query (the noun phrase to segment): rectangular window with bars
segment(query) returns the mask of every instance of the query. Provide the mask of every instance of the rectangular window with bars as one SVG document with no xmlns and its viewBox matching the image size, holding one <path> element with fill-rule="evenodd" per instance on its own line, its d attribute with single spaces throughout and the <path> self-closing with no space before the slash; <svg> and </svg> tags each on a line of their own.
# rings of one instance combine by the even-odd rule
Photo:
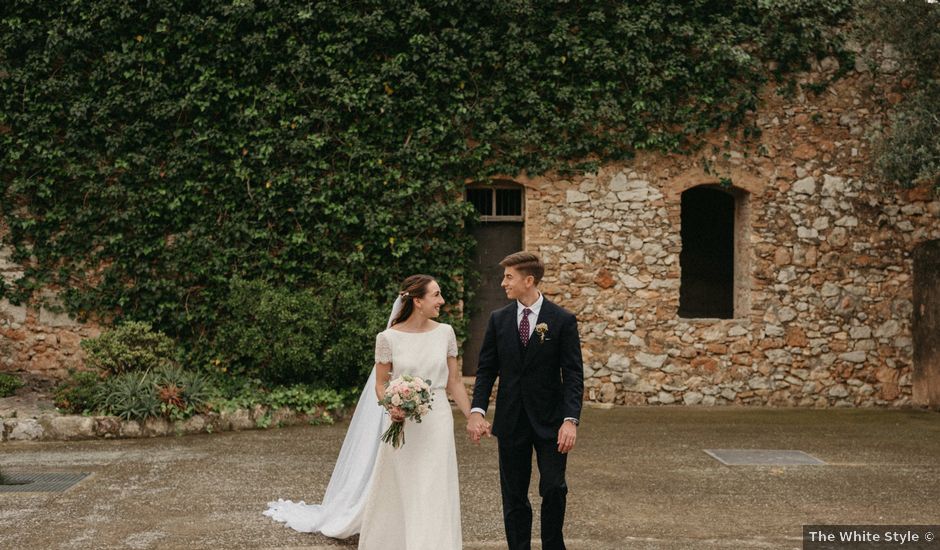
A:
<svg viewBox="0 0 940 550">
<path fill-rule="evenodd" d="M 516 188 L 493 186 L 491 187 L 476 187 L 467 189 L 466 200 L 472 204 L 483 221 L 523 221 L 523 188 Z"/>
</svg>

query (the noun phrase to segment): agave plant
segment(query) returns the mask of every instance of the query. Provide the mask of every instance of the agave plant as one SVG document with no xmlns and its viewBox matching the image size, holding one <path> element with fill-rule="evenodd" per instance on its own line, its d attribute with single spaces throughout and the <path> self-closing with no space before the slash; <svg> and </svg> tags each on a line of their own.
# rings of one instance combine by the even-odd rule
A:
<svg viewBox="0 0 940 550">
<path fill-rule="evenodd" d="M 173 405 L 181 409 L 191 406 L 193 410 L 201 410 L 205 408 L 211 396 L 211 386 L 210 379 L 200 372 L 184 370 L 176 366 L 166 366 L 154 370 L 155 383 L 158 387 L 161 400 L 165 403 Z"/>
<path fill-rule="evenodd" d="M 182 389 L 173 383 L 168 385 L 158 387 L 158 395 L 161 402 L 167 405 L 182 409 L 186 406 L 182 393 Z"/>
<path fill-rule="evenodd" d="M 186 402 L 197 410 L 205 410 L 212 395 L 212 386 L 210 378 L 202 373 L 194 371 L 186 371 L 182 380 L 183 394 Z"/>
<path fill-rule="evenodd" d="M 109 379 L 104 400 L 104 407 L 112 414 L 128 420 L 135 419 L 140 420 L 150 416 L 160 416 L 160 401 L 157 395 L 153 377 L 149 372 L 128 372 Z"/>
</svg>

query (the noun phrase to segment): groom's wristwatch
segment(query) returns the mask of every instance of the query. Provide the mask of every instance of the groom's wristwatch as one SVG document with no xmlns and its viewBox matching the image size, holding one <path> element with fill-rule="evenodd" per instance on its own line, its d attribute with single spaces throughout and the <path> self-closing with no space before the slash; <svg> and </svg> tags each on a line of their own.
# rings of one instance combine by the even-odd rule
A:
<svg viewBox="0 0 940 550">
<path fill-rule="evenodd" d="M 565 418 L 564 421 L 570 422 L 574 424 L 575 426 L 579 426 L 580 422 L 578 419 L 574 418 Z"/>
</svg>

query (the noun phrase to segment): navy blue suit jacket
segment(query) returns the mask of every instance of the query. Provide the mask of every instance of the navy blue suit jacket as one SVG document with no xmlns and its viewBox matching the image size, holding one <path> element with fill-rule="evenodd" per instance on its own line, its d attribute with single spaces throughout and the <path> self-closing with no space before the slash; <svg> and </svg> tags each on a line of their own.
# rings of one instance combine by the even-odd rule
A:
<svg viewBox="0 0 940 550">
<path fill-rule="evenodd" d="M 554 440 L 565 417 L 580 419 L 583 396 L 583 365 L 576 316 L 545 298 L 535 325 L 544 323 L 548 327 L 543 339 L 537 331 L 533 333 L 526 348 L 521 345 L 517 322 L 517 305 L 515 301 L 491 314 L 481 348 L 473 394 L 472 407 L 486 410 L 495 380 L 499 379 L 492 434 L 502 438 L 511 438 L 522 422 L 527 419 L 538 438 Z"/>
</svg>

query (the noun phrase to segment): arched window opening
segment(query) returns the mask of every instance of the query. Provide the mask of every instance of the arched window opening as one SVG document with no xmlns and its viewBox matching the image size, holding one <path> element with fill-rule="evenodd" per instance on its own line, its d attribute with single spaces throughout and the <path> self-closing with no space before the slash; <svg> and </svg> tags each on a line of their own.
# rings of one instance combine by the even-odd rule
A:
<svg viewBox="0 0 940 550">
<path fill-rule="evenodd" d="M 681 279 L 680 283 L 679 316 L 686 318 L 735 318 L 736 262 L 735 254 L 736 212 L 735 195 L 713 186 L 699 186 L 687 190 L 681 194 L 681 235 L 682 247 L 680 255 Z"/>
</svg>

